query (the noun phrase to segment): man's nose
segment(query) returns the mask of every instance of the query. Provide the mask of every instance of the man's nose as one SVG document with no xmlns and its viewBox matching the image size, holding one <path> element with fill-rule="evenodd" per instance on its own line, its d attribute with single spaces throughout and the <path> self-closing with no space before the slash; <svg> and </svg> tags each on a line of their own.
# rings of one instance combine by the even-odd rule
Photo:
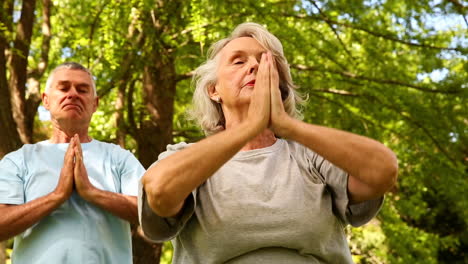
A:
<svg viewBox="0 0 468 264">
<path fill-rule="evenodd" d="M 78 92 L 76 88 L 75 87 L 71 87 L 68 91 L 67 94 L 67 98 L 73 98 L 77 96 L 78 94 Z"/>
</svg>

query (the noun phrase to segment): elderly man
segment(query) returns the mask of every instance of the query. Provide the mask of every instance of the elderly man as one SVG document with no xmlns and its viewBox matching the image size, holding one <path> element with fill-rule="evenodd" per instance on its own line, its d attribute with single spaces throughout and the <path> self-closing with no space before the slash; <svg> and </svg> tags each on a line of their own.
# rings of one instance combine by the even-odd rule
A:
<svg viewBox="0 0 468 264">
<path fill-rule="evenodd" d="M 130 227 L 129 222 L 137 223 L 137 185 L 144 169 L 135 157 L 128 151 L 122 149 L 117 145 L 101 142 L 91 138 L 88 133 L 89 124 L 99 102 L 91 73 L 82 65 L 75 63 L 64 63 L 53 70 L 48 79 L 42 98 L 45 108 L 50 110 L 53 132 L 49 140 L 30 145 L 25 145 L 20 149 L 5 156 L 0 162 L 0 241 L 15 236 L 12 260 L 14 264 L 31 263 L 132 263 L 132 257 Z"/>
</svg>

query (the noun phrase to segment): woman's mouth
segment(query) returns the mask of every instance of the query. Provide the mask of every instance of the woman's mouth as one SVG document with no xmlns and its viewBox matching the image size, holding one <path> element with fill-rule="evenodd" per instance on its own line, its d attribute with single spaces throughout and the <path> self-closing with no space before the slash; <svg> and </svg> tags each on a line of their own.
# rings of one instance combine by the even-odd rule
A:
<svg viewBox="0 0 468 264">
<path fill-rule="evenodd" d="M 255 80 L 252 80 L 250 81 L 243 86 L 254 86 L 255 84 Z"/>
</svg>

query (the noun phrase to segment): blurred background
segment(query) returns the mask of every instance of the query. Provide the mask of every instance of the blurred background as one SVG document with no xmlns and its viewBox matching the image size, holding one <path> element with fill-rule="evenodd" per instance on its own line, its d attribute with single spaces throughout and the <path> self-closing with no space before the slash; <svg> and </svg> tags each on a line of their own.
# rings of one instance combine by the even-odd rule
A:
<svg viewBox="0 0 468 264">
<path fill-rule="evenodd" d="M 205 60 L 208 47 L 215 41 L 225 37 L 239 23 L 250 21 L 262 24 L 282 41 L 295 83 L 308 100 L 302 108 L 305 121 L 349 131 L 379 140 L 395 151 L 399 160 L 400 171 L 397 186 L 385 197 L 385 203 L 378 217 L 364 227 L 346 229 L 355 263 L 468 263 L 468 198 L 467 194 L 468 122 L 467 92 L 468 88 L 468 2 L 460 0 L 337 0 L 333 1 L 257 0 L 29 0 L 3 0 L 0 4 L 0 158 L 24 144 L 48 139 L 51 129 L 48 113 L 41 105 L 40 98 L 50 69 L 66 61 L 76 61 L 91 69 L 97 83 L 100 105 L 92 120 L 91 135 L 95 139 L 118 144 L 134 153 L 145 167 L 153 163 L 168 144 L 183 141 L 193 142 L 203 137 L 203 133 L 192 123 L 186 120 L 184 112 L 190 104 L 192 95 L 191 80 L 193 70 Z M 133 244 L 134 263 L 170 263 L 172 254 L 170 242 L 163 245 L 149 243 L 142 238 L 134 227 Z M 0 243 L 0 264 L 9 263 L 13 241 Z"/>
</svg>

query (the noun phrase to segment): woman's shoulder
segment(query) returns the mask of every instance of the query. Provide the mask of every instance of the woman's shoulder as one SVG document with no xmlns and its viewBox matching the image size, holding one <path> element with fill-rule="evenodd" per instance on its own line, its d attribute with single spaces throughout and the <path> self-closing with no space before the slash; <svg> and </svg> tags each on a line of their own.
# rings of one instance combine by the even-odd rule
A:
<svg viewBox="0 0 468 264">
<path fill-rule="evenodd" d="M 314 152 L 305 146 L 295 141 L 287 139 L 284 139 L 285 144 L 289 149 L 292 153 L 306 155 L 316 154 Z"/>
<path fill-rule="evenodd" d="M 168 144 L 166 147 L 166 151 L 179 151 L 193 144 L 194 143 L 178 142 L 180 143 L 172 144 Z"/>
<path fill-rule="evenodd" d="M 166 151 L 163 152 L 158 156 L 158 160 L 165 158 L 175 153 L 188 147 L 194 143 L 179 142 L 181 143 L 172 144 L 168 144 L 166 147 Z"/>
</svg>

